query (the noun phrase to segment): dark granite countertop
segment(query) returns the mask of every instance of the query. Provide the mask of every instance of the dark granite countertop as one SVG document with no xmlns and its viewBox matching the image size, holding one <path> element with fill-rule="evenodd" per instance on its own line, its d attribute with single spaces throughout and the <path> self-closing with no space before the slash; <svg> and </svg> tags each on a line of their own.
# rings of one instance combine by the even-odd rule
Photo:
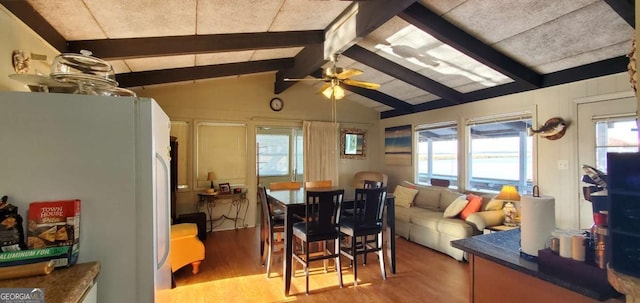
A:
<svg viewBox="0 0 640 303">
<path fill-rule="evenodd" d="M 100 270 L 100 264 L 97 262 L 89 262 L 87 263 L 81 263 L 73 265 L 67 268 L 56 268 L 50 274 L 37 276 L 11 279 L 0 281 L 0 288 L 43 288 L 45 292 L 45 301 L 48 303 L 76 303 L 82 300 L 85 293 L 93 284 Z"/>
<path fill-rule="evenodd" d="M 611 298 L 612 294 L 609 292 L 597 290 L 584 285 L 578 276 L 576 279 L 568 279 L 559 277 L 550 273 L 540 271 L 537 262 L 520 256 L 520 228 L 476 236 L 464 239 L 452 241 L 451 244 L 454 247 L 475 255 L 489 260 L 517 271 L 540 279 L 576 292 L 588 297 L 598 300 L 605 300 Z"/>
</svg>

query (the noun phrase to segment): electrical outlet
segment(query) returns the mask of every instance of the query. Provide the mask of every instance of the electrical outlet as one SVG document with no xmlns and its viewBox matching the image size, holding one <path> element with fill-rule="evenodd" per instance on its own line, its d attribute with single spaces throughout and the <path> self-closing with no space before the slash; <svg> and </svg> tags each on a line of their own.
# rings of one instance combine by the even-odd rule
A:
<svg viewBox="0 0 640 303">
<path fill-rule="evenodd" d="M 568 160 L 558 160 L 558 169 L 561 170 L 567 170 L 568 168 Z"/>
</svg>

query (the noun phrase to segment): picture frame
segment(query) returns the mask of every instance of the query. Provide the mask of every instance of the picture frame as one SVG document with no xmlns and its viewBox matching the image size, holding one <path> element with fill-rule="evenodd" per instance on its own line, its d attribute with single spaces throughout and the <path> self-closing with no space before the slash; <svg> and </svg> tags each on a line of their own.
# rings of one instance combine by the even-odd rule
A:
<svg viewBox="0 0 640 303">
<path fill-rule="evenodd" d="M 341 159 L 356 159 L 361 160 L 366 159 L 366 136 L 367 130 L 354 128 L 342 128 L 341 131 L 341 144 L 340 149 Z"/>
<path fill-rule="evenodd" d="M 224 194 L 225 193 L 231 193 L 230 183 L 221 183 L 219 184 L 220 190 L 220 192 Z"/>
<path fill-rule="evenodd" d="M 412 163 L 412 129 L 411 125 L 405 125 L 393 127 L 385 128 L 385 157 L 386 165 L 410 166 Z"/>
</svg>

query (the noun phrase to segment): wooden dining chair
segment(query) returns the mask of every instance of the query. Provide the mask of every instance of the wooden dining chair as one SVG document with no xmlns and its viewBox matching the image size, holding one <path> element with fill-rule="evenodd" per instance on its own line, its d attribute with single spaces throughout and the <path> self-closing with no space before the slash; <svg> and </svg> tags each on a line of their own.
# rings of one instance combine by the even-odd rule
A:
<svg viewBox="0 0 640 303">
<path fill-rule="evenodd" d="M 284 217 L 283 215 L 274 215 L 270 204 L 267 197 L 266 190 L 263 186 L 258 189 L 262 205 L 263 217 L 264 231 L 264 238 L 262 243 L 263 249 L 262 254 L 264 263 L 262 264 L 266 265 L 266 277 L 268 280 L 270 273 L 271 263 L 274 247 L 275 235 L 279 234 L 283 235 L 285 226 Z M 267 260 L 264 260 L 265 256 Z"/>
<path fill-rule="evenodd" d="M 332 187 L 332 181 L 330 180 L 323 180 L 319 181 L 306 181 L 305 184 L 305 188 L 321 188 Z"/>
<path fill-rule="evenodd" d="M 269 184 L 269 189 L 272 190 L 285 190 L 300 189 L 301 187 L 301 183 L 299 182 L 288 181 L 284 182 L 273 182 Z"/>
<path fill-rule="evenodd" d="M 306 220 L 293 224 L 293 234 L 294 240 L 299 239 L 303 244 L 302 251 L 298 250 L 293 250 L 292 262 L 298 262 L 302 264 L 305 270 L 306 282 L 305 292 L 309 295 L 309 265 L 314 261 L 334 259 L 335 263 L 335 268 L 338 274 L 339 284 L 341 289 L 343 285 L 342 278 L 340 256 L 340 233 L 338 229 L 340 220 L 339 210 L 343 200 L 344 190 L 323 191 L 307 191 L 305 203 L 305 214 Z M 320 243 L 324 244 L 321 252 L 310 255 L 310 243 Z M 328 241 L 334 240 L 334 247 L 332 251 L 326 249 Z"/>
<path fill-rule="evenodd" d="M 363 181 L 364 183 L 363 188 L 378 188 L 383 187 L 383 182 L 379 181 L 369 180 L 365 180 Z"/>
<path fill-rule="evenodd" d="M 357 286 L 357 255 L 364 255 L 366 258 L 366 253 L 377 252 L 382 276 L 383 280 L 387 279 L 384 262 L 383 243 L 383 213 L 386 196 L 386 187 L 380 188 L 356 189 L 356 196 L 354 202 L 358 210 L 353 212 L 351 217 L 342 217 L 339 225 L 340 227 L 341 236 L 347 236 L 351 238 L 349 246 L 341 248 L 341 254 L 345 256 L 351 260 L 354 273 L 354 286 Z M 368 236 L 373 236 L 373 241 L 368 240 Z M 362 240 L 358 241 L 359 237 Z"/>
</svg>

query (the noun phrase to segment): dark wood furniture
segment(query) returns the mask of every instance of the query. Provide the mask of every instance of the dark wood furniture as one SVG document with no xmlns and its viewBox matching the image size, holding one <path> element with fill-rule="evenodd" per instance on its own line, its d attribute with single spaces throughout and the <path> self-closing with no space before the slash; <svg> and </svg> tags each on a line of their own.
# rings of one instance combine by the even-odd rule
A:
<svg viewBox="0 0 640 303">
<path fill-rule="evenodd" d="M 340 255 L 340 233 L 338 229 L 338 225 L 340 220 L 340 208 L 344 195 L 344 190 L 340 189 L 328 191 L 314 191 L 307 188 L 306 195 L 305 212 L 304 221 L 293 224 L 292 228 L 294 237 L 302 242 L 302 251 L 292 251 L 293 261 L 296 261 L 303 265 L 305 273 L 305 293 L 309 295 L 309 265 L 314 261 L 334 259 L 340 287 L 343 286 L 342 279 Z M 320 252 L 311 254 L 311 243 L 322 243 Z M 332 251 L 328 249 L 328 241 L 333 241 L 334 247 Z"/>
<path fill-rule="evenodd" d="M 386 187 L 381 187 L 377 188 L 372 188 L 356 189 L 356 193 L 354 203 L 354 210 L 348 215 L 342 217 L 340 223 L 340 232 L 345 236 L 350 238 L 350 246 L 341 248 L 341 254 L 345 256 L 351 260 L 354 274 L 354 286 L 357 285 L 357 255 L 364 255 L 366 265 L 366 254 L 370 252 L 374 252 L 378 254 L 379 263 L 383 280 L 386 279 L 386 272 L 384 263 L 383 244 L 383 214 L 386 197 Z"/>
<path fill-rule="evenodd" d="M 261 261 L 266 267 L 266 276 L 268 280 L 270 274 L 271 262 L 274 246 L 274 234 L 284 234 L 284 217 L 282 214 L 278 215 L 273 215 L 272 208 L 268 201 L 265 187 L 259 187 L 258 192 L 262 206 L 263 217 L 262 224 L 265 226 L 262 226 L 263 230 L 261 232 L 265 234 L 261 236 Z"/>
<path fill-rule="evenodd" d="M 288 296 L 291 282 L 292 260 L 292 226 L 295 221 L 294 214 L 300 215 L 304 215 L 305 209 L 305 204 L 306 190 L 301 188 L 293 190 L 268 190 L 267 193 L 268 198 L 273 205 L 284 210 L 285 216 L 285 255 L 283 265 L 283 274 L 285 282 L 284 289 L 285 296 Z M 388 236 L 386 250 L 390 265 L 390 270 L 392 274 L 396 274 L 395 247 L 395 214 L 394 210 L 395 196 L 389 193 L 386 199 L 386 233 Z M 314 191 L 328 191 L 338 189 L 333 187 L 331 188 L 326 188 L 308 189 Z"/>
</svg>

